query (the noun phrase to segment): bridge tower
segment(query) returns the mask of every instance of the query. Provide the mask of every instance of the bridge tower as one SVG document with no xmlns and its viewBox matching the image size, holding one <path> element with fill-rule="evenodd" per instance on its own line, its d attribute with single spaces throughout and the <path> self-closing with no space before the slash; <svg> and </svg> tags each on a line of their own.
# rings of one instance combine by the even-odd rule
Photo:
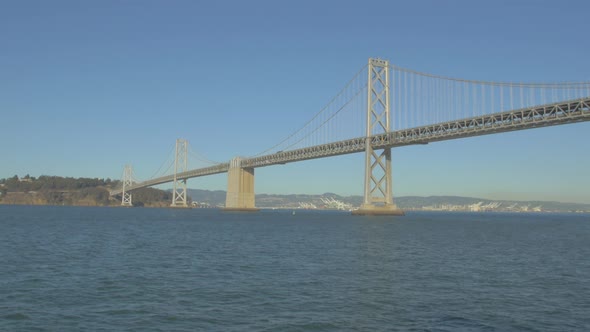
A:
<svg viewBox="0 0 590 332">
<path fill-rule="evenodd" d="M 352 213 L 356 215 L 405 215 L 393 202 L 392 183 L 391 148 L 385 148 L 379 153 L 373 149 L 370 136 L 390 132 L 391 126 L 390 118 L 389 69 L 389 61 L 370 58 L 368 64 L 368 84 L 366 142 L 365 155 L 365 177 L 364 200 L 360 208 Z"/>
<path fill-rule="evenodd" d="M 187 207 L 187 179 L 179 179 L 177 174 L 184 172 L 188 170 L 188 161 L 187 157 L 188 147 L 188 141 L 184 139 L 177 139 L 176 142 L 175 165 L 174 171 L 173 190 L 173 197 L 171 207 Z"/>
<path fill-rule="evenodd" d="M 226 197 L 225 211 L 235 211 L 254 212 L 260 210 L 255 207 L 254 176 L 254 168 L 250 167 L 241 167 L 241 160 L 239 156 L 230 161 L 230 166 L 228 172 L 228 187 Z"/>
<path fill-rule="evenodd" d="M 132 185 L 133 181 L 132 180 L 132 175 L 133 171 L 131 165 L 125 165 L 124 170 L 122 182 L 123 183 L 122 194 L 122 199 L 121 206 L 132 206 L 132 195 L 130 192 L 126 191 L 126 188 Z"/>
</svg>

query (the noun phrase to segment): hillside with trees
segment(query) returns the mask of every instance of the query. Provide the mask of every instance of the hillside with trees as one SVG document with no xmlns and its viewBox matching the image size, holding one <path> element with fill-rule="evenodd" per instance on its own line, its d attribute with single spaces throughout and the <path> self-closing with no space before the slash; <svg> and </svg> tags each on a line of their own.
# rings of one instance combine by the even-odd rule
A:
<svg viewBox="0 0 590 332">
<path fill-rule="evenodd" d="M 109 191 L 120 186 L 120 180 L 93 178 L 79 178 L 52 176 L 41 176 L 37 178 L 27 175 L 21 178 L 16 175 L 10 178 L 0 179 L 0 204 L 33 205 L 63 205 L 86 206 L 115 206 L 120 205 L 120 198 L 110 197 Z M 153 188 L 144 188 L 133 191 L 133 200 L 134 206 L 169 206 L 172 198 L 171 193 Z"/>
</svg>

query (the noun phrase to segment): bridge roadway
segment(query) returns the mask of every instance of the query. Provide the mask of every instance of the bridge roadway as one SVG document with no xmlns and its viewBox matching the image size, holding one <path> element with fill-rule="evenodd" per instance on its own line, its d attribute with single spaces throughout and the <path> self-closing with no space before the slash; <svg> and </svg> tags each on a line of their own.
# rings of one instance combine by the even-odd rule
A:
<svg viewBox="0 0 590 332">
<path fill-rule="evenodd" d="M 572 100 L 480 116 L 390 132 L 369 137 L 361 137 L 325 144 L 245 159 L 241 159 L 241 167 L 261 167 L 360 152 L 364 151 L 367 139 L 371 139 L 371 145 L 376 149 L 391 147 L 396 147 L 469 137 L 520 130 L 579 122 L 590 121 L 590 96 L 583 99 Z M 228 172 L 230 163 L 222 163 L 212 166 L 188 171 L 176 174 L 178 179 L 186 179 Z M 133 184 L 125 189 L 127 191 L 174 181 L 174 175 L 170 175 Z M 111 195 L 121 195 L 122 189 L 111 191 Z"/>
</svg>

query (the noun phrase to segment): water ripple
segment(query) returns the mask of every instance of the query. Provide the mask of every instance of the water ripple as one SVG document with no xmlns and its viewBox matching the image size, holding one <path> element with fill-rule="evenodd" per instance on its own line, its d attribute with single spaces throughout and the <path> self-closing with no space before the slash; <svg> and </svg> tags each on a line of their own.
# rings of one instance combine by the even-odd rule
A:
<svg viewBox="0 0 590 332">
<path fill-rule="evenodd" d="M 125 209 L 54 207 L 0 207 L 0 330 L 190 331 L 590 331 L 590 249 L 590 219 L 587 215 L 479 214 L 410 213 L 404 218 L 393 219 L 353 217 L 345 213 L 323 212 L 291 214 L 267 210 L 257 214 L 225 214 L 214 210 Z"/>
</svg>

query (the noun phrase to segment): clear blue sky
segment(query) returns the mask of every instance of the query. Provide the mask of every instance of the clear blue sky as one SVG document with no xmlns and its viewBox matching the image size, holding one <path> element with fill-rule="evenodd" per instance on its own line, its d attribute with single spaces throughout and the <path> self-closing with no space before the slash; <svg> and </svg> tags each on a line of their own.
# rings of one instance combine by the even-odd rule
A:
<svg viewBox="0 0 590 332">
<path fill-rule="evenodd" d="M 49 175 L 120 178 L 124 164 L 132 164 L 138 177 L 149 178 L 167 157 L 176 138 L 188 138 L 193 149 L 213 160 L 226 161 L 237 155 L 253 155 L 279 141 L 290 130 L 310 119 L 372 57 L 386 58 L 398 66 L 446 76 L 497 81 L 590 81 L 588 1 L 138 1 L 4 1 L 0 2 L 0 177 Z M 589 153 L 590 123 L 584 123 L 394 149 L 394 195 L 459 195 L 503 199 L 539 199 L 590 203 L 590 158 Z M 314 193 L 363 194 L 363 154 L 345 156 L 256 169 L 256 191 L 260 193 Z M 226 189 L 225 174 L 189 180 L 189 188 Z"/>
</svg>

